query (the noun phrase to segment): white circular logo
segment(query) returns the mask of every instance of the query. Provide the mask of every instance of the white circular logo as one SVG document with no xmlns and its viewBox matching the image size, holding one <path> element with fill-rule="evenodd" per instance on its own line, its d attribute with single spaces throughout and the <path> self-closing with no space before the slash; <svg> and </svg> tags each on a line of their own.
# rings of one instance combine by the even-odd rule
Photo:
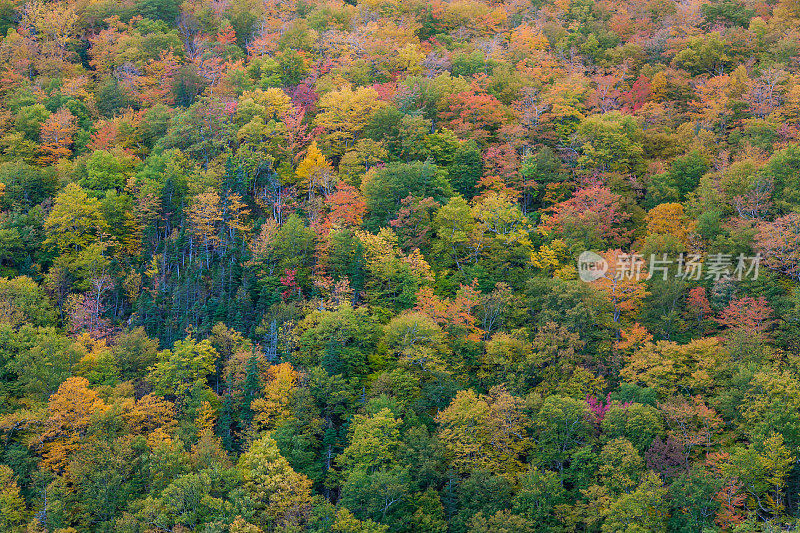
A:
<svg viewBox="0 0 800 533">
<path fill-rule="evenodd" d="M 608 262 L 600 255 L 591 251 L 584 251 L 578 256 L 577 266 L 579 277 L 583 282 L 592 282 L 604 276 L 608 269 Z"/>
</svg>

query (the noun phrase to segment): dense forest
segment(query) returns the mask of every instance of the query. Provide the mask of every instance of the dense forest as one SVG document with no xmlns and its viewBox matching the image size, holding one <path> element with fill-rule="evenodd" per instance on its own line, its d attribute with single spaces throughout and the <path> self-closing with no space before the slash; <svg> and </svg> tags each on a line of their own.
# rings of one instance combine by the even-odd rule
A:
<svg viewBox="0 0 800 533">
<path fill-rule="evenodd" d="M 257 533 L 778 532 L 800 529 L 800 0 L 0 0 L 0 532 Z"/>
</svg>

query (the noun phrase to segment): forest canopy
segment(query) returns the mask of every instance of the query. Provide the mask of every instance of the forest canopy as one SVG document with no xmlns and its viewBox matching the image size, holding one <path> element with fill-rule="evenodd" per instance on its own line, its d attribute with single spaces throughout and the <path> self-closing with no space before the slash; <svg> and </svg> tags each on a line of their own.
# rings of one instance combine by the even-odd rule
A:
<svg viewBox="0 0 800 533">
<path fill-rule="evenodd" d="M 800 1 L 787 0 L 0 0 L 0 532 L 281 533 L 753 532 L 795 531 L 800 518 Z"/>
</svg>

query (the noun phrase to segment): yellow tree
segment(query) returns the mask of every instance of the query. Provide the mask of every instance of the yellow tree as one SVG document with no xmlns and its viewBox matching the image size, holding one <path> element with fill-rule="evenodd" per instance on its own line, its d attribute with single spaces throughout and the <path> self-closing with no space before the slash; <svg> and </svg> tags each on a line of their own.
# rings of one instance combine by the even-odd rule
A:
<svg viewBox="0 0 800 533">
<path fill-rule="evenodd" d="M 374 282 L 376 286 L 375 290 L 395 290 L 399 287 L 393 287 L 393 279 L 403 271 L 407 271 L 418 286 L 433 281 L 433 274 L 430 266 L 417 249 L 405 256 L 399 248 L 397 235 L 390 228 L 381 228 L 377 235 L 367 232 L 358 230 L 354 233 L 365 249 L 365 254 L 367 262 L 367 269 L 374 279 L 369 282 Z"/>
<path fill-rule="evenodd" d="M 255 413 L 254 422 L 259 428 L 269 430 L 274 429 L 277 424 L 291 415 L 289 409 L 293 391 L 296 387 L 299 378 L 299 374 L 290 363 L 287 362 L 271 366 L 266 371 L 266 383 L 263 388 L 263 395 L 252 403 L 252 408 Z"/>
<path fill-rule="evenodd" d="M 248 99 L 252 102 L 261 113 L 265 121 L 278 119 L 291 111 L 291 99 L 282 89 L 276 88 L 269 88 L 265 90 L 257 89 L 250 91 L 245 91 L 240 98 L 240 105 L 245 104 L 249 104 Z"/>
<path fill-rule="evenodd" d="M 101 206 L 99 200 L 89 196 L 78 184 L 70 183 L 58 195 L 55 200 L 54 205 L 45 221 L 45 227 L 49 237 L 45 240 L 46 244 L 55 245 L 61 253 L 80 251 L 103 235 L 107 228 L 107 224 L 100 210 Z"/>
<path fill-rule="evenodd" d="M 302 523 L 310 511 L 311 505 L 311 482 L 309 478 L 294 471 L 285 458 L 281 456 L 275 440 L 268 434 L 253 443 L 249 450 L 241 456 L 238 464 L 244 483 L 244 488 L 252 499 L 256 512 L 256 525 L 265 527 L 275 523 L 288 529 Z"/>
<path fill-rule="evenodd" d="M 337 464 L 341 466 L 346 475 L 356 470 L 362 470 L 372 472 L 396 463 L 397 459 L 397 450 L 401 443 L 399 430 L 402 420 L 395 418 L 389 409 L 385 408 L 372 415 L 355 415 L 352 419 L 349 438 L 350 443 L 336 459 Z"/>
<path fill-rule="evenodd" d="M 313 196 L 315 190 L 319 190 L 322 194 L 326 196 L 332 193 L 336 185 L 336 180 L 331 166 L 317 146 L 316 141 L 313 141 L 309 147 L 305 156 L 298 166 L 295 175 L 295 182 L 300 190 L 308 192 L 309 198 Z"/>
<path fill-rule="evenodd" d="M 238 193 L 230 193 L 227 197 L 224 211 L 224 221 L 230 240 L 233 240 L 237 234 L 245 238 L 251 230 L 253 225 L 247 223 L 246 218 L 251 212 Z"/>
<path fill-rule="evenodd" d="M 512 260 L 513 255 L 520 254 L 530 256 L 533 250 L 533 245 L 529 236 L 532 226 L 527 218 L 518 207 L 517 203 L 511 195 L 503 194 L 492 191 L 476 200 L 472 208 L 472 216 L 476 222 L 475 230 L 471 238 L 474 248 L 485 248 L 478 253 L 498 264 Z"/>
<path fill-rule="evenodd" d="M 358 519 L 346 507 L 341 507 L 336 512 L 335 519 L 331 527 L 332 533 L 386 533 L 388 530 L 388 526 L 382 525 L 368 519 L 362 521 Z"/>
<path fill-rule="evenodd" d="M 644 268 L 643 260 L 632 254 L 624 254 L 620 249 L 608 251 L 602 254 L 609 268 L 603 276 L 592 282 L 593 287 L 605 296 L 611 307 L 612 313 L 612 319 L 615 325 L 619 326 L 623 315 L 633 319 L 637 314 L 642 301 L 648 294 L 644 282 L 646 275 Z"/>
<path fill-rule="evenodd" d="M 50 2 L 39 0 L 33 0 L 25 3 L 21 10 L 21 16 L 20 27 L 35 35 L 35 39 L 40 48 L 41 56 L 40 69 L 50 74 L 55 74 L 68 67 L 73 44 L 77 43 L 77 33 L 79 17 L 76 11 L 77 4 L 69 2 Z"/>
<path fill-rule="evenodd" d="M 26 506 L 12 469 L 5 465 L 0 465 L 0 530 L 11 533 L 21 533 L 24 529 L 24 525 L 27 514 Z"/>
<path fill-rule="evenodd" d="M 715 337 L 695 339 L 686 344 L 680 345 L 674 342 L 662 340 L 653 344 L 651 336 L 640 330 L 639 335 L 623 334 L 624 339 L 616 346 L 624 351 L 631 351 L 630 355 L 626 356 L 626 363 L 619 373 L 627 382 L 652 388 L 662 396 L 677 394 L 679 390 L 689 390 L 710 396 L 719 382 L 718 376 L 721 368 L 726 368 L 731 356 L 723 344 Z M 639 339 L 631 338 L 638 335 Z"/>
<path fill-rule="evenodd" d="M 426 54 L 420 50 L 420 46 L 415 43 L 410 43 L 399 49 L 397 53 L 394 63 L 397 70 L 406 71 L 410 74 L 420 74 L 423 70 L 422 63 L 426 56 Z"/>
<path fill-rule="evenodd" d="M 171 441 L 170 433 L 176 424 L 174 404 L 151 393 L 125 406 L 125 411 L 122 418 L 126 423 L 130 434 L 145 435 L 151 444 Z"/>
<path fill-rule="evenodd" d="M 189 209 L 188 216 L 192 234 L 195 237 L 202 243 L 206 251 L 206 261 L 208 266 L 210 259 L 210 251 L 220 243 L 220 239 L 218 225 L 223 219 L 223 211 L 219 194 L 211 188 L 205 192 L 197 195 L 193 200 Z"/>
<path fill-rule="evenodd" d="M 648 235 L 672 235 L 680 241 L 686 243 L 690 234 L 694 231 L 695 223 L 685 214 L 683 206 L 679 203 L 665 203 L 657 206 L 649 211 L 646 218 Z"/>
<path fill-rule="evenodd" d="M 237 516 L 237 517 L 231 524 L 229 529 L 230 533 L 263 533 L 262 529 L 244 520 L 241 516 Z"/>
<path fill-rule="evenodd" d="M 314 119 L 314 125 L 321 128 L 323 132 L 322 138 L 329 153 L 339 156 L 355 145 L 356 137 L 368 123 L 372 113 L 384 105 L 375 89 L 370 87 L 360 87 L 353 91 L 349 86 L 345 86 L 340 89 L 327 93 L 320 98 L 318 105 L 320 111 Z"/>
<path fill-rule="evenodd" d="M 530 443 L 526 436 L 527 420 L 523 412 L 524 401 L 510 395 L 501 385 L 492 388 L 487 396 L 480 396 L 470 389 L 459 391 L 449 406 L 435 418 L 439 426 L 438 436 L 445 446 L 456 469 L 463 473 L 480 468 L 505 477 L 513 482 L 522 468 L 521 461 Z"/>
<path fill-rule="evenodd" d="M 57 473 L 62 472 L 66 465 L 71 453 L 78 448 L 80 440 L 85 434 L 94 416 L 107 410 L 108 406 L 100 397 L 97 392 L 89 388 L 89 382 L 83 377 L 70 377 L 60 385 L 58 389 L 49 399 L 47 413 L 44 430 L 41 436 L 43 451 L 43 463 L 45 467 Z"/>
</svg>

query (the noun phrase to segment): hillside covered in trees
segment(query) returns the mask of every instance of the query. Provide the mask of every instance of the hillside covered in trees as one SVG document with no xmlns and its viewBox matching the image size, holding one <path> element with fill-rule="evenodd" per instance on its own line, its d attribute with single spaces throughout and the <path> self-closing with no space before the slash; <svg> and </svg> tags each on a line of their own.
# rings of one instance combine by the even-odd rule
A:
<svg viewBox="0 0 800 533">
<path fill-rule="evenodd" d="M 0 0 L 0 531 L 12 533 L 297 533 L 756 532 L 796 531 L 800 525 L 800 2 L 796 0 L 91 0 Z"/>
</svg>

